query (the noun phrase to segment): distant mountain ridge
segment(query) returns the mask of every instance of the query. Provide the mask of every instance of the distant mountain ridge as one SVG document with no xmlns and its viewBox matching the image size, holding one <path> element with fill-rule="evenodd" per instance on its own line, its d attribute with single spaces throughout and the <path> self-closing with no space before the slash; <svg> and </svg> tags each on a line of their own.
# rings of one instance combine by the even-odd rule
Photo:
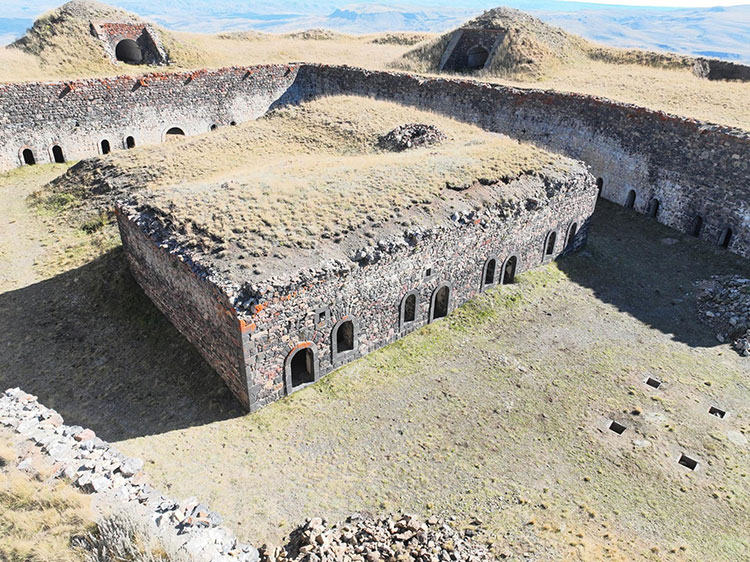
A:
<svg viewBox="0 0 750 562">
<path fill-rule="evenodd" d="M 237 3 L 226 0 L 215 0 L 209 4 L 204 0 L 174 0 L 156 3 L 146 0 L 116 0 L 112 3 L 171 29 L 211 33 L 247 29 L 275 32 L 285 32 L 313 28 L 325 28 L 348 33 L 370 33 L 390 31 L 444 32 L 479 14 L 483 9 L 506 5 L 527 11 L 547 22 L 596 42 L 615 47 L 633 47 L 700 56 L 715 57 L 738 62 L 750 62 L 750 5 L 728 7 L 684 9 L 642 8 L 548 1 L 531 2 L 522 0 L 499 1 L 468 0 L 459 7 L 451 6 L 436 8 L 425 0 L 412 0 L 408 6 L 378 3 L 368 3 L 341 5 L 331 1 L 324 1 L 313 4 L 299 0 L 280 1 L 274 0 L 253 7 L 255 11 L 241 10 Z M 0 44 L 7 43 L 21 35 L 39 13 L 54 4 L 48 0 L 29 0 L 14 6 L 15 0 L 11 0 L 11 6 L 4 6 L 5 18 L 0 18 Z"/>
</svg>

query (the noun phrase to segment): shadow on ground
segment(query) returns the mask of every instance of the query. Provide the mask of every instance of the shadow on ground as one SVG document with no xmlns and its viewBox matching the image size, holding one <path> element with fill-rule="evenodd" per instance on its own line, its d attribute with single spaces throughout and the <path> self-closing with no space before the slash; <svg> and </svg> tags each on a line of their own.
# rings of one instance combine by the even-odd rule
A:
<svg viewBox="0 0 750 562">
<path fill-rule="evenodd" d="M 44 404 L 59 411 L 68 423 L 92 427 L 103 439 L 115 441 L 213 422 L 242 414 L 242 410 L 221 379 L 148 299 L 129 273 L 122 249 L 118 248 L 83 266 L 42 282 L 0 295 L 0 389 L 17 386 L 38 396 Z"/>
<path fill-rule="evenodd" d="M 709 347 L 720 345 L 713 332 L 698 321 L 696 310 L 696 282 L 717 275 L 737 274 L 750 276 L 750 266 L 747 261 L 729 252 L 660 224 L 654 220 L 600 198 L 592 222 L 592 228 L 586 250 L 559 261 L 559 267 L 575 282 L 594 291 L 596 297 L 635 317 L 646 324 L 671 336 L 673 340 L 695 347 Z"/>
</svg>

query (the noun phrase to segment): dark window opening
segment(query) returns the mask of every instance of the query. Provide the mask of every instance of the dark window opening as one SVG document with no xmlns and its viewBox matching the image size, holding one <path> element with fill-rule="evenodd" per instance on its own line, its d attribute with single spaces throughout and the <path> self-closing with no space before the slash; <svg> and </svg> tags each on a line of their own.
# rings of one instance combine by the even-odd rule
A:
<svg viewBox="0 0 750 562">
<path fill-rule="evenodd" d="M 134 148 L 136 145 L 135 140 L 133 136 L 128 136 L 126 139 L 126 146 L 129 150 L 130 149 Z"/>
<path fill-rule="evenodd" d="M 602 194 L 604 181 L 603 178 L 599 177 L 598 179 L 597 177 L 596 184 L 598 193 L 598 197 L 601 197 Z"/>
<path fill-rule="evenodd" d="M 428 278 L 432 276 L 432 268 L 427 268 L 425 271 L 425 278 Z"/>
<path fill-rule="evenodd" d="M 354 350 L 354 327 L 352 321 L 344 321 L 338 328 L 336 332 L 336 350 L 338 354 Z"/>
<path fill-rule="evenodd" d="M 510 284 L 514 283 L 517 261 L 517 257 L 513 256 L 506 261 L 502 274 L 502 284 Z"/>
<path fill-rule="evenodd" d="M 210 126 L 210 130 L 213 131 L 217 130 L 218 129 L 218 125 L 217 124 L 213 124 Z"/>
<path fill-rule="evenodd" d="M 726 416 L 726 411 L 720 409 L 715 407 L 711 406 L 709 410 L 709 414 L 722 419 Z"/>
<path fill-rule="evenodd" d="M 554 253 L 556 240 L 556 232 L 552 231 L 554 232 L 549 233 L 547 239 L 545 250 L 545 253 L 548 257 Z"/>
<path fill-rule="evenodd" d="M 434 300 L 433 319 L 436 319 L 446 317 L 448 314 L 450 291 L 449 286 L 443 286 L 436 292 Z"/>
<path fill-rule="evenodd" d="M 406 325 L 406 323 L 414 322 L 416 319 L 416 310 L 417 300 L 415 294 L 411 294 L 406 297 L 403 307 L 403 321 Z"/>
<path fill-rule="evenodd" d="M 313 351 L 309 348 L 298 350 L 292 358 L 290 364 L 292 388 L 298 387 L 302 385 L 312 383 L 315 379 L 314 375 L 315 371 Z"/>
<path fill-rule="evenodd" d="M 723 248 L 728 249 L 733 235 L 733 231 L 730 227 L 726 227 L 721 233 L 719 241 L 719 245 Z"/>
<path fill-rule="evenodd" d="M 35 158 L 32 150 L 27 148 L 22 151 L 22 156 L 25 164 L 28 165 L 33 165 L 37 162 L 35 162 Z"/>
<path fill-rule="evenodd" d="M 484 283 L 485 286 L 493 285 L 495 282 L 496 260 L 493 258 L 488 260 L 485 266 Z"/>
<path fill-rule="evenodd" d="M 635 190 L 630 190 L 628 193 L 626 201 L 625 206 L 628 209 L 633 209 L 635 204 L 636 198 L 636 194 Z"/>
<path fill-rule="evenodd" d="M 692 236 L 696 237 L 696 238 L 700 236 L 703 226 L 703 220 L 701 216 L 697 216 L 694 220 L 692 224 L 691 231 Z"/>
<path fill-rule="evenodd" d="M 649 217 L 653 218 L 657 217 L 659 211 L 660 203 L 657 198 L 652 198 L 649 204 L 648 211 Z"/>
<path fill-rule="evenodd" d="M 316 313 L 316 324 L 319 325 L 323 324 L 324 325 L 328 323 L 329 319 L 329 308 L 321 308 Z"/>
<path fill-rule="evenodd" d="M 482 46 L 476 45 L 468 50 L 467 55 L 467 60 L 466 65 L 469 70 L 476 70 L 481 69 L 484 67 L 489 56 L 489 51 Z"/>
<path fill-rule="evenodd" d="M 235 121 L 231 121 L 230 124 L 230 126 L 236 126 L 237 124 L 237 122 Z"/>
<path fill-rule="evenodd" d="M 141 64 L 143 61 L 143 54 L 139 45 L 133 39 L 122 39 L 117 45 L 115 49 L 115 55 L 117 60 L 130 64 Z"/>
<path fill-rule="evenodd" d="M 177 127 L 173 127 L 166 131 L 166 136 L 168 139 L 180 136 L 185 136 L 184 132 L 181 128 Z"/>
<path fill-rule="evenodd" d="M 109 141 L 105 139 L 101 141 L 100 145 L 101 149 L 101 153 L 104 155 L 110 153 L 111 149 Z"/>
<path fill-rule="evenodd" d="M 64 155 L 62 149 L 59 145 L 54 145 L 52 149 L 53 158 L 55 163 L 64 163 L 65 161 Z"/>
<path fill-rule="evenodd" d="M 622 425 L 615 421 L 612 421 L 609 426 L 609 429 L 614 432 L 620 435 L 626 430 L 626 426 Z"/>
<path fill-rule="evenodd" d="M 697 461 L 683 454 L 682 453 L 679 460 L 679 464 L 685 466 L 691 470 L 695 470 L 698 465 Z"/>
<path fill-rule="evenodd" d="M 566 244 L 566 248 L 570 248 L 574 245 L 575 239 L 578 229 L 577 223 L 573 223 L 570 227 L 568 233 Z"/>
<path fill-rule="evenodd" d="M 652 377 L 648 377 L 645 382 L 647 385 L 653 388 L 657 389 L 661 386 L 662 382 Z"/>
</svg>

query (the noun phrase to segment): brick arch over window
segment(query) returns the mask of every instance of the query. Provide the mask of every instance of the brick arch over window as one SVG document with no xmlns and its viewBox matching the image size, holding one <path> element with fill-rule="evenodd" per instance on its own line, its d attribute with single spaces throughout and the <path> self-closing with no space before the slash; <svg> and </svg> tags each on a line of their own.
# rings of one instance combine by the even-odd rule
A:
<svg viewBox="0 0 750 562">
<path fill-rule="evenodd" d="M 338 321 L 331 331 L 331 338 L 332 360 L 334 364 L 349 358 L 357 353 L 358 349 L 358 323 L 355 317 L 349 316 L 345 316 Z"/>
<path fill-rule="evenodd" d="M 418 291 L 413 290 L 406 293 L 402 299 L 400 304 L 399 321 L 399 326 L 401 330 L 409 329 L 417 325 L 419 313 L 420 296 Z"/>
<path fill-rule="evenodd" d="M 171 127 L 165 130 L 163 137 L 164 140 L 172 140 L 181 137 L 185 136 L 185 133 L 183 129 L 175 126 L 176 127 Z"/>
<path fill-rule="evenodd" d="M 449 314 L 452 295 L 452 286 L 448 283 L 444 283 L 437 287 L 433 292 L 431 298 L 429 319 L 431 323 L 435 319 L 443 318 Z"/>
<path fill-rule="evenodd" d="M 497 278 L 497 258 L 493 256 L 485 261 L 482 271 L 480 290 L 483 291 L 495 285 Z"/>
<path fill-rule="evenodd" d="M 500 281 L 501 284 L 511 284 L 515 282 L 515 278 L 518 268 L 519 260 L 518 255 L 514 254 L 506 258 L 502 266 Z"/>
<path fill-rule="evenodd" d="M 297 390 L 315 382 L 319 379 L 318 352 L 317 347 L 310 341 L 298 344 L 287 356 L 285 360 L 284 370 L 285 384 L 285 391 L 287 395 Z"/>
</svg>

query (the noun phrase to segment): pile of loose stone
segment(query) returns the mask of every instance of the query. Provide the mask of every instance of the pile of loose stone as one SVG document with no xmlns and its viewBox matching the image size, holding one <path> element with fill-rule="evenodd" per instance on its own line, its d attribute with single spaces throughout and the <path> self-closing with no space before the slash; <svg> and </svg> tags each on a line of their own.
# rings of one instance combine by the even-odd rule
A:
<svg viewBox="0 0 750 562">
<path fill-rule="evenodd" d="M 750 279 L 737 276 L 713 276 L 708 280 L 699 283 L 698 302 L 699 319 L 716 331 L 718 340 L 722 342 L 731 341 L 734 349 L 741 355 L 746 357 L 750 356 Z"/>
<path fill-rule="evenodd" d="M 377 519 L 370 516 L 355 515 L 338 524 L 329 527 L 322 518 L 313 518 L 290 535 L 287 546 L 270 551 L 264 546 L 261 553 L 265 562 L 405 562 L 409 561 L 430 562 L 482 561 L 494 559 L 486 546 L 473 538 L 476 531 L 468 529 L 461 532 L 455 529 L 447 522 L 432 517 L 423 523 L 411 515 L 402 515 L 398 518 L 388 517 Z"/>
<path fill-rule="evenodd" d="M 24 438 L 32 442 L 53 461 L 56 468 L 56 476 L 66 478 L 85 493 L 96 494 L 113 508 L 127 508 L 143 519 L 157 537 L 170 546 L 180 558 L 197 561 L 236 562 L 257 562 L 259 558 L 258 550 L 248 544 L 240 543 L 229 530 L 221 526 L 221 518 L 193 498 L 177 502 L 161 494 L 147 483 L 142 460 L 126 457 L 111 445 L 97 437 L 90 429 L 64 425 L 62 416 L 55 411 L 39 404 L 36 397 L 17 388 L 6 391 L 0 399 L 0 424 L 13 429 Z M 32 460 L 29 456 L 20 460 L 18 468 L 22 470 L 31 468 Z"/>
<path fill-rule="evenodd" d="M 398 152 L 413 148 L 430 146 L 438 144 L 447 138 L 439 129 L 431 125 L 413 123 L 400 126 L 379 138 L 378 146 L 383 149 Z"/>
</svg>

